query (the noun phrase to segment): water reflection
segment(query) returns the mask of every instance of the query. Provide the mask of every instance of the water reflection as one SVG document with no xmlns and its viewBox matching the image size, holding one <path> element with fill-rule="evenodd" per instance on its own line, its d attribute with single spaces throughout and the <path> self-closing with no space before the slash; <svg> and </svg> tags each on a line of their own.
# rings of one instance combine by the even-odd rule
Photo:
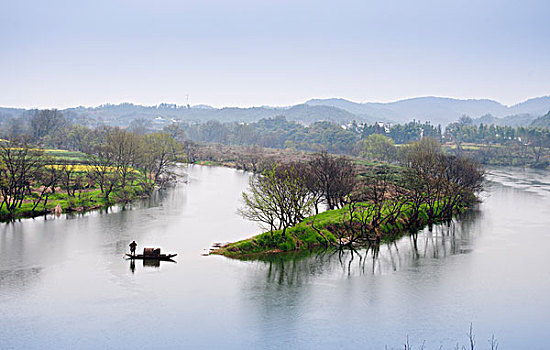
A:
<svg viewBox="0 0 550 350">
<path fill-rule="evenodd" d="M 10 289 L 13 290 L 20 290 L 24 287 L 26 287 L 30 284 L 36 282 L 42 271 L 42 267 L 31 267 L 31 268 L 12 270 L 4 270 L 0 271 L 0 296 L 2 291 L 8 293 Z"/>
<path fill-rule="evenodd" d="M 129 342 L 148 347 L 203 349 L 221 344 L 230 349 L 253 348 L 280 349 L 359 348 L 402 348 L 401 340 L 409 333 L 416 339 L 427 339 L 426 348 L 452 349 L 472 321 L 479 335 L 495 334 L 501 343 L 510 349 L 541 348 L 549 327 L 550 257 L 548 253 L 550 217 L 550 175 L 532 171 L 497 169 L 478 211 L 470 211 L 448 225 L 440 225 L 375 249 L 339 250 L 319 250 L 273 255 L 250 261 L 232 261 L 219 256 L 201 257 L 202 251 L 214 242 L 237 241 L 259 232 L 256 225 L 240 219 L 235 210 L 240 204 L 241 192 L 248 186 L 248 175 L 230 169 L 190 167 L 190 184 L 159 193 L 157 199 L 119 208 L 51 219 L 38 218 L 0 225 L 0 309 L 5 317 L 0 318 L 1 349 L 55 348 L 72 349 L 120 348 Z M 133 239 L 143 246 L 158 246 L 179 254 L 177 264 L 157 261 L 154 266 L 147 266 L 148 262 L 125 261 L 123 257 Z M 145 314 L 164 315 L 155 323 L 126 322 Z"/>
<path fill-rule="evenodd" d="M 152 259 L 150 260 L 143 260 L 143 266 L 146 267 L 159 268 L 160 266 L 160 260 Z"/>
<path fill-rule="evenodd" d="M 77 211 L 60 214 L 50 214 L 29 219 L 15 219 L 6 223 L 20 223 L 24 224 L 26 221 L 33 220 L 60 220 L 58 219 L 67 220 L 73 220 L 91 216 L 106 216 L 127 211 L 143 209 L 155 207 L 162 207 L 164 201 L 166 201 L 168 197 L 173 196 L 174 189 L 171 188 L 155 191 L 150 197 L 138 200 L 128 203 L 120 203 L 104 208 L 100 208 L 81 212 Z"/>
<path fill-rule="evenodd" d="M 171 259 L 167 260 L 153 259 L 141 259 L 143 268 L 159 269 L 161 265 L 161 261 L 163 263 L 169 264 L 171 263 L 175 264 L 177 263 L 175 260 Z M 136 268 L 136 259 L 125 259 L 129 261 L 129 266 L 130 270 L 134 275 Z"/>
</svg>

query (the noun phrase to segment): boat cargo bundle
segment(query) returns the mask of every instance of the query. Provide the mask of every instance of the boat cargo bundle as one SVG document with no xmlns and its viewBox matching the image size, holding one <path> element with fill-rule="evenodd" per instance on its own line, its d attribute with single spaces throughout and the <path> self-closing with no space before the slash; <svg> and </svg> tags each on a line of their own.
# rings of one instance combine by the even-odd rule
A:
<svg viewBox="0 0 550 350">
<path fill-rule="evenodd" d="M 159 256 L 161 253 L 161 249 L 159 248 L 144 248 L 143 253 L 144 256 Z"/>
</svg>

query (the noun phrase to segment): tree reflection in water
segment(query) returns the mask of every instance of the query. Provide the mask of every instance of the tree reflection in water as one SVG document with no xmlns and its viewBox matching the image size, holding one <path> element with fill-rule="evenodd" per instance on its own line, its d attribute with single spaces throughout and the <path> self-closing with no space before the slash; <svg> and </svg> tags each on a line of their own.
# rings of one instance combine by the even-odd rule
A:
<svg viewBox="0 0 550 350">
<path fill-rule="evenodd" d="M 423 260 L 432 259 L 444 259 L 455 254 L 463 254 L 471 252 L 475 237 L 472 237 L 473 227 L 479 220 L 481 213 L 477 210 L 470 210 L 457 218 L 446 223 L 428 227 L 416 233 L 403 237 L 397 241 L 364 247 L 346 248 L 341 250 L 333 248 L 274 254 L 245 258 L 241 260 L 252 260 L 264 262 L 267 267 L 267 279 L 270 284 L 274 283 L 279 285 L 296 286 L 306 283 L 312 277 L 332 274 L 336 275 L 349 276 L 372 274 L 385 274 L 411 267 L 417 267 Z"/>
</svg>

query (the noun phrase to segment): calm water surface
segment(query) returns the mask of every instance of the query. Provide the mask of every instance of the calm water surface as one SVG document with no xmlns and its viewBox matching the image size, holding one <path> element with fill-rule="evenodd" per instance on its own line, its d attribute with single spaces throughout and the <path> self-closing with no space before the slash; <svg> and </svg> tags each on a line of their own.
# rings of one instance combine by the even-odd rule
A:
<svg viewBox="0 0 550 350">
<path fill-rule="evenodd" d="M 456 343 L 465 344 L 468 327 L 473 323 L 478 349 L 489 349 L 488 339 L 495 333 L 500 349 L 547 349 L 550 312 L 550 173 L 542 171 L 501 168 L 490 170 L 487 190 L 479 207 L 450 225 L 422 231 L 416 242 L 407 237 L 376 252 L 362 250 L 355 254 L 326 252 L 309 255 L 274 256 L 263 261 L 239 261 L 216 256 L 201 256 L 213 243 L 238 240 L 260 232 L 257 226 L 240 218 L 235 211 L 240 205 L 240 193 L 247 187 L 248 175 L 229 168 L 188 167 L 189 181 L 152 199 L 125 209 L 118 208 L 82 215 L 41 218 L 0 225 L 0 349 L 86 349 L 157 346 L 196 349 L 223 348 L 316 349 L 323 348 L 402 349 L 406 336 L 417 349 L 425 339 L 427 349 L 453 349 Z M 159 266 L 144 266 L 140 260 L 134 266 L 122 258 L 133 238 L 139 243 L 138 252 L 145 246 L 161 246 L 165 251 L 178 253 L 177 263 L 161 262 Z"/>
</svg>

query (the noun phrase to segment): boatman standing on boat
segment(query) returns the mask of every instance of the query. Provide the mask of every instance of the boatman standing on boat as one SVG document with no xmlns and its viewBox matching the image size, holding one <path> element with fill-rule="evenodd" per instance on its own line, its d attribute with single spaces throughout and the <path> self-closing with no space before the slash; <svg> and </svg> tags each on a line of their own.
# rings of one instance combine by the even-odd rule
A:
<svg viewBox="0 0 550 350">
<path fill-rule="evenodd" d="M 134 241 L 133 241 L 129 244 L 130 250 L 130 254 L 135 256 L 135 255 L 137 244 L 134 239 Z"/>
</svg>

